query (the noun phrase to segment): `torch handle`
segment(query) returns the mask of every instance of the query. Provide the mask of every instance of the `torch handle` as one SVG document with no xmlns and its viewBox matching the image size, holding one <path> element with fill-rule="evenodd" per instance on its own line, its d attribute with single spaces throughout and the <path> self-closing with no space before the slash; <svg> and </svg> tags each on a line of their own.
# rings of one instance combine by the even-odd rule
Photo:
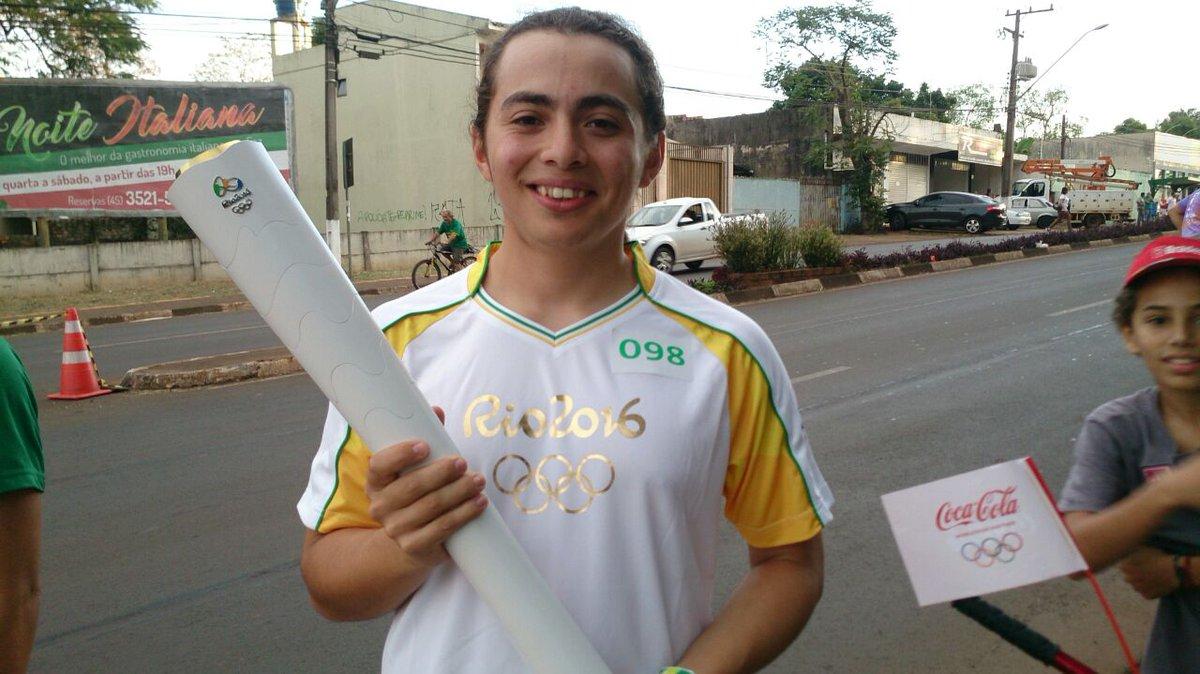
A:
<svg viewBox="0 0 1200 674">
<path fill-rule="evenodd" d="M 952 607 L 1043 664 L 1069 674 L 1096 674 L 1093 670 L 1062 652 L 1059 646 L 1037 632 L 978 597 L 971 597 L 951 602 Z"/>
<path fill-rule="evenodd" d="M 431 459 L 458 454 L 456 446 L 393 351 L 362 300 L 319 235 L 262 144 L 240 140 L 186 164 L 167 196 L 267 323 L 372 452 L 406 438 L 422 438 L 429 444 Z M 458 567 L 498 617 L 532 671 L 542 674 L 609 674 L 608 668 L 510 533 L 496 509 L 489 504 L 483 515 L 462 528 L 445 545 Z"/>
</svg>

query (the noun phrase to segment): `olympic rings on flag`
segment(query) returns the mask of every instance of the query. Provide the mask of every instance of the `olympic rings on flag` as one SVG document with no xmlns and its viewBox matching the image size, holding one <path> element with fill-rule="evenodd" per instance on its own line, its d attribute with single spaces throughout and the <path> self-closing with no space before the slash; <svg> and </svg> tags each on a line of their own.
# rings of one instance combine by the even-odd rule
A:
<svg viewBox="0 0 1200 674">
<path fill-rule="evenodd" d="M 538 514 L 545 510 L 552 501 L 561 511 L 570 514 L 579 514 L 588 510 L 597 496 L 608 491 L 615 480 L 615 468 L 610 459 L 598 453 L 588 454 L 575 467 L 568 458 L 560 454 L 546 455 L 534 467 L 522 456 L 510 453 L 502 456 L 493 467 L 492 482 L 504 494 L 510 496 L 514 504 L 525 514 Z M 568 497 L 568 492 L 572 491 L 572 485 L 577 486 L 583 497 Z M 516 468 L 517 476 L 513 480 L 512 467 L 502 476 L 502 467 L 508 464 Z M 532 501 L 526 500 L 525 495 L 533 485 L 537 491 L 531 494 Z M 535 498 L 538 492 L 543 498 Z"/>
<path fill-rule="evenodd" d="M 1023 546 L 1023 539 L 1018 533 L 1010 532 L 998 539 L 994 537 L 986 538 L 979 543 L 969 542 L 960 547 L 960 554 L 966 561 L 974 563 L 982 568 L 988 568 L 997 562 L 1008 563 L 1014 560 L 1016 554 Z"/>
</svg>

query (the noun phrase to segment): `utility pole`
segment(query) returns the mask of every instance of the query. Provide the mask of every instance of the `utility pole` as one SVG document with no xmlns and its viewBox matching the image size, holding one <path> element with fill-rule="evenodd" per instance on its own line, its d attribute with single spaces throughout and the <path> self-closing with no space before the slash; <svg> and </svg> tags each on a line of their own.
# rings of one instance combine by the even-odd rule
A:
<svg viewBox="0 0 1200 674">
<path fill-rule="evenodd" d="M 1014 151 L 1014 142 L 1017 93 L 1016 89 L 1021 17 L 1025 15 L 1053 11 L 1052 4 L 1049 8 L 1036 10 L 1031 9 L 1010 11 L 1005 15 L 1015 17 L 1014 29 L 1003 28 L 1013 36 L 1013 47 L 1009 81 L 1008 100 L 1006 111 L 1006 128 L 1004 142 L 1004 153 L 1002 169 L 1002 188 L 1006 194 L 1011 190 L 1012 178 L 1012 166 Z"/>
<path fill-rule="evenodd" d="M 1067 119 L 1065 113 L 1062 118 L 1060 149 L 1060 160 L 1065 160 L 1066 158 L 1067 125 Z"/>
<path fill-rule="evenodd" d="M 325 48 L 325 166 L 326 188 L 326 235 L 327 243 L 336 260 L 341 264 L 340 243 L 340 231 L 338 193 L 338 181 L 336 101 L 338 86 L 338 44 L 337 27 L 334 19 L 336 0 L 324 0 L 325 18 L 324 44 Z"/>
</svg>

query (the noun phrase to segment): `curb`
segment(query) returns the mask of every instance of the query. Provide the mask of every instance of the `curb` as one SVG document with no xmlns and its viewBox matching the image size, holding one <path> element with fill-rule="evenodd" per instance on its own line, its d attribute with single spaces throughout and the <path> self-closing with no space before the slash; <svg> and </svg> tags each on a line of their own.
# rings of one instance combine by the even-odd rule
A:
<svg viewBox="0 0 1200 674">
<path fill-rule="evenodd" d="M 0 321 L 0 330 L 13 327 L 30 325 L 39 323 L 57 318 L 61 318 L 64 315 L 61 313 L 24 317 Z"/>
<path fill-rule="evenodd" d="M 281 376 L 301 371 L 301 367 L 284 346 L 267 349 L 239 352 L 217 356 L 208 356 L 141 367 L 129 370 L 123 378 L 121 386 L 133 390 L 163 390 L 192 388 Z M 194 369 L 203 361 L 235 361 L 240 358 L 247 358 L 241 362 L 232 362 Z"/>
<path fill-rule="evenodd" d="M 774 285 L 716 293 L 710 296 L 727 304 L 734 305 L 799 295 L 919 275 L 967 268 L 1021 259 L 1068 253 L 1091 248 L 1099 248 L 1122 244 L 1147 241 L 1164 233 L 1156 233 L 1058 245 L 1047 248 L 1031 248 L 930 262 L 916 263 L 897 267 L 834 275 Z"/>
</svg>

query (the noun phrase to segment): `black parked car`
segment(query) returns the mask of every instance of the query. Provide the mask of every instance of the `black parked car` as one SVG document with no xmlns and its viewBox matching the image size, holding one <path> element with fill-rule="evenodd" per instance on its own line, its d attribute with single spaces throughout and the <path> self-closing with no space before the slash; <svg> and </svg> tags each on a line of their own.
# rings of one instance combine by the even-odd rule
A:
<svg viewBox="0 0 1200 674">
<path fill-rule="evenodd" d="M 963 227 L 968 233 L 977 234 L 989 229 L 1003 227 L 1006 222 L 1005 206 L 990 197 L 961 192 L 934 192 L 910 202 L 887 205 L 886 218 L 892 230 L 901 230 L 916 226 L 927 226 L 937 228 L 954 228 Z"/>
</svg>

